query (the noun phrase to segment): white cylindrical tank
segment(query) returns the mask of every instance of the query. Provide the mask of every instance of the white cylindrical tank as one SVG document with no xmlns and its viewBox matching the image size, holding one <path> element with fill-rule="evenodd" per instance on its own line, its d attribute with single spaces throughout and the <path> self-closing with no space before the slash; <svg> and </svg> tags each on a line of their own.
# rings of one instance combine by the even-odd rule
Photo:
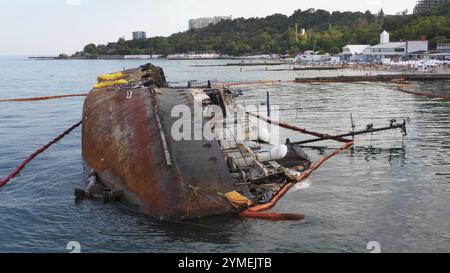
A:
<svg viewBox="0 0 450 273">
<path fill-rule="evenodd" d="M 240 167 L 244 167 L 255 166 L 255 159 L 260 162 L 274 161 L 283 159 L 287 156 L 288 152 L 288 148 L 286 145 L 280 144 L 282 145 L 271 145 L 270 150 L 262 151 L 261 151 L 250 156 L 239 158 L 234 158 L 233 160 L 234 164 L 235 164 Z"/>
<path fill-rule="evenodd" d="M 270 151 L 265 151 L 257 153 L 256 154 L 257 159 L 262 162 L 269 161 L 280 160 L 286 157 L 288 153 L 288 147 L 285 145 L 278 145 L 273 147 Z"/>
</svg>

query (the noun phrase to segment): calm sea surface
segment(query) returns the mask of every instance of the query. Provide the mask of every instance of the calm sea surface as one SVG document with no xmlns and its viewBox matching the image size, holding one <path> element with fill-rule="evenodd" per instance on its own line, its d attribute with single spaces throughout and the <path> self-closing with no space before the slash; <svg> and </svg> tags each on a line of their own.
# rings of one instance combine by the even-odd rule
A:
<svg viewBox="0 0 450 273">
<path fill-rule="evenodd" d="M 67 252 L 66 247 L 69 241 L 79 241 L 83 252 L 353 252 L 367 252 L 367 242 L 378 241 L 383 252 L 450 252 L 450 101 L 419 97 L 397 91 L 395 86 L 383 83 L 329 84 L 310 85 L 306 84 L 280 83 L 276 85 L 240 88 L 244 94 L 239 100 L 247 102 L 264 102 L 266 91 L 271 91 L 272 103 L 281 107 L 281 119 L 312 130 L 335 134 L 350 131 L 350 112 L 361 130 L 371 122 L 377 127 L 388 125 L 390 119 L 402 120 L 409 117 L 408 136 L 403 139 L 401 133 L 393 131 L 358 137 L 354 151 L 346 151 L 326 163 L 302 186 L 288 193 L 274 211 L 306 214 L 305 222 L 271 222 L 224 217 L 218 217 L 185 223 L 163 223 L 130 211 L 125 205 L 88 201 L 76 204 L 73 197 L 73 189 L 85 187 L 81 154 L 81 137 L 79 128 L 36 159 L 16 178 L 0 190 L 0 252 Z M 81 119 L 83 97 L 50 101 L 0 104 L 0 178 L 7 176 L 26 156 Z M 28 97 L 87 92 L 95 82 L 97 75 L 139 66 L 145 61 L 34 61 L 23 58 L 3 57 L 0 61 L 0 98 Z M 157 65 L 162 66 L 171 84 L 185 84 L 189 80 L 212 80 L 226 82 L 273 79 L 287 81 L 297 77 L 367 73 L 351 71 L 269 71 L 277 67 L 223 67 L 200 67 L 195 65 L 225 63 L 229 61 L 153 61 Z M 450 95 L 450 82 L 416 83 L 413 89 Z M 308 148 L 306 151 L 315 161 L 337 144 L 332 142 L 318 144 L 329 148 Z M 306 138 L 283 129 L 281 134 L 294 140 L 301 140 Z"/>
</svg>

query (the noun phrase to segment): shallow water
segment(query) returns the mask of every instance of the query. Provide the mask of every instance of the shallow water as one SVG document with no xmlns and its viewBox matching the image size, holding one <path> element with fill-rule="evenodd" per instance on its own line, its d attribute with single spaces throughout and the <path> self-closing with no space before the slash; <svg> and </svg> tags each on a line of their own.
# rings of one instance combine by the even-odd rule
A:
<svg viewBox="0 0 450 273">
<path fill-rule="evenodd" d="M 372 122 L 378 127 L 388 125 L 389 120 L 409 118 L 408 136 L 403 139 L 401 133 L 391 131 L 357 138 L 355 150 L 343 152 L 326 163 L 304 185 L 289 192 L 274 210 L 281 212 L 302 213 L 307 216 L 304 222 L 271 222 L 224 217 L 215 217 L 187 223 L 163 223 L 135 213 L 122 204 L 104 204 L 97 201 L 74 202 L 73 190 L 84 186 L 79 129 L 38 157 L 15 179 L 0 190 L 0 252 L 68 252 L 65 247 L 69 241 L 79 241 L 83 252 L 353 252 L 367 252 L 367 242 L 378 241 L 383 252 L 450 252 L 450 102 L 411 95 L 396 91 L 396 86 L 384 83 L 326 84 L 311 85 L 305 84 L 280 83 L 271 86 L 240 87 L 244 94 L 239 100 L 245 102 L 265 101 L 266 91 L 270 91 L 273 105 L 281 105 L 281 119 L 312 130 L 335 134 L 350 131 L 350 112 L 359 129 Z M 0 110 L 0 177 L 4 177 L 30 153 L 81 119 L 83 98 L 70 98 L 61 100 L 24 103 L 1 103 Z M 0 59 L 0 98 L 27 97 L 75 93 L 88 91 L 99 74 L 140 66 L 145 61 L 36 61 L 10 57 Z M 226 63 L 228 61 L 153 61 L 164 69 L 171 84 L 184 84 L 191 79 L 229 82 L 273 79 L 285 81 L 300 77 L 362 73 L 353 71 L 269 71 L 262 67 L 218 67 L 194 67 L 190 65 Z M 450 84 L 445 82 L 415 84 L 414 90 L 450 94 Z M 329 150 L 316 148 L 306 150 L 315 161 Z M 282 129 L 282 136 L 296 141 L 306 138 Z M 318 144 L 336 148 L 334 142 Z"/>
</svg>

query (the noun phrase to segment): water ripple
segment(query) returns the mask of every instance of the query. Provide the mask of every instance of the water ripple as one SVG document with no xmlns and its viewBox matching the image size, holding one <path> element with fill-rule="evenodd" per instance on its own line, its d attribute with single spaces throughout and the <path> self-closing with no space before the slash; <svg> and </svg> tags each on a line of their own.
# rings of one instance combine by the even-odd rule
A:
<svg viewBox="0 0 450 273">
<path fill-rule="evenodd" d="M 304 222 L 287 222 L 275 223 L 257 220 L 247 220 L 231 217 L 215 217 L 187 223 L 162 223 L 135 213 L 122 204 L 106 205 L 97 201 L 86 201 L 77 205 L 73 199 L 73 189 L 85 186 L 80 147 L 80 132 L 76 131 L 30 164 L 21 175 L 0 191 L 0 252 L 65 252 L 68 241 L 80 241 L 85 252 L 366 252 L 367 241 L 378 240 L 385 252 L 447 252 L 450 248 L 449 178 L 450 148 L 448 141 L 450 125 L 450 103 L 397 92 L 395 86 L 383 83 L 333 84 L 305 84 L 282 83 L 268 86 L 239 88 L 245 95 L 238 99 L 243 102 L 264 102 L 266 91 L 271 92 L 272 104 L 281 106 L 280 119 L 302 127 L 327 133 L 341 133 L 350 131 L 350 112 L 359 129 L 370 123 L 384 127 L 393 117 L 399 121 L 409 117 L 409 135 L 403 140 L 400 132 L 385 132 L 357 138 L 355 150 L 343 152 L 322 166 L 311 178 L 308 186 L 290 192 L 274 210 L 281 212 L 303 213 L 307 216 Z M 22 161 L 25 156 L 80 119 L 83 99 L 78 98 L 57 101 L 17 104 L 2 104 L 0 110 L 0 176 L 4 176 Z M 89 90 L 97 75 L 140 65 L 141 61 L 36 61 L 0 59 L 0 98 L 37 96 L 71 93 Z M 181 83 L 194 79 L 201 81 L 213 79 L 224 82 L 276 79 L 287 81 L 297 77 L 333 75 L 333 72 L 309 72 L 287 71 L 281 72 L 241 70 L 237 67 L 193 68 L 188 61 L 154 61 L 163 67 L 170 81 Z M 418 91 L 429 90 L 448 94 L 450 90 L 449 82 L 435 83 L 418 83 L 413 86 Z M 313 159 L 317 159 L 337 144 L 329 141 L 322 144 L 330 147 L 305 149 Z M 282 139 L 301 140 L 308 138 L 286 130 L 281 130 Z"/>
</svg>

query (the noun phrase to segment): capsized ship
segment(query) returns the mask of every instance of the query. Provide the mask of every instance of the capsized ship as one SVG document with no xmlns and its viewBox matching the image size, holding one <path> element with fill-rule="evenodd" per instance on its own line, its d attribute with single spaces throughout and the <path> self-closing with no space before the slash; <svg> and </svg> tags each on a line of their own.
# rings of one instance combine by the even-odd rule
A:
<svg viewBox="0 0 450 273">
<path fill-rule="evenodd" d="M 127 202 L 138 207 L 142 213 L 164 220 L 186 220 L 221 214 L 237 214 L 253 206 L 268 203 L 282 188 L 285 184 L 296 180 L 299 175 L 311 166 L 311 161 L 299 146 L 290 143 L 284 144 L 271 144 L 270 137 L 267 131 L 251 124 L 241 126 L 239 120 L 247 120 L 249 115 L 232 113 L 236 109 L 235 94 L 226 89 L 202 88 L 168 88 L 163 70 L 150 64 L 138 68 L 101 76 L 96 84 L 85 100 L 83 112 L 82 153 L 85 163 L 103 185 L 99 191 L 113 192 L 112 196 L 120 196 Z M 200 106 L 200 119 L 193 119 L 181 126 L 183 138 L 177 136 L 180 120 L 179 116 L 174 117 L 173 112 L 177 107 L 186 110 L 191 110 L 195 117 L 196 106 Z M 198 139 L 195 128 L 209 128 L 213 137 L 208 139 L 204 137 Z M 245 138 L 236 138 L 239 130 L 244 132 Z M 217 115 L 217 108 L 223 112 L 222 117 Z M 187 130 L 190 124 L 193 129 Z"/>
</svg>

